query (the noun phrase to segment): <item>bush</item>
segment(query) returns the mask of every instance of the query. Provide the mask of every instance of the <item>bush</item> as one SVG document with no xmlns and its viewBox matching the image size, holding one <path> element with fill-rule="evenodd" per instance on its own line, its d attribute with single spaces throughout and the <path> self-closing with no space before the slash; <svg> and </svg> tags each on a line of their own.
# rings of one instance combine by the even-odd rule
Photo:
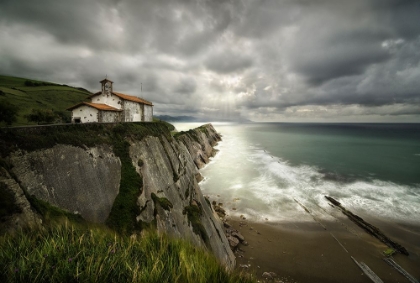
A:
<svg viewBox="0 0 420 283">
<path fill-rule="evenodd" d="M 14 122 L 15 122 L 17 118 L 17 114 L 19 109 L 18 107 L 12 104 L 7 101 L 0 101 L 0 122 L 4 122 L 8 125 L 10 125 Z"/>
<path fill-rule="evenodd" d="M 44 123 L 49 124 L 53 122 L 57 119 L 57 114 L 52 111 L 53 110 L 36 109 L 32 109 L 32 112 L 24 117 L 30 122 L 35 122 L 38 124 Z"/>
</svg>

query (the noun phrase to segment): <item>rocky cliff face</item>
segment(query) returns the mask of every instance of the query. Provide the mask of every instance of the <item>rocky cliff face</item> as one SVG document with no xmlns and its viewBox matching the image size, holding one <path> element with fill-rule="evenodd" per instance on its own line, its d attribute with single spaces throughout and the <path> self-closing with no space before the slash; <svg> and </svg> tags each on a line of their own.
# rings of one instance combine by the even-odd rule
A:
<svg viewBox="0 0 420 283">
<path fill-rule="evenodd" d="M 203 196 L 197 182 L 200 175 L 197 168 L 201 168 L 214 153 L 213 147 L 221 138 L 210 124 L 180 135 L 177 140 L 170 142 L 164 137 L 149 137 L 139 142 L 133 143 L 130 148 L 130 154 L 138 172 L 143 178 L 143 190 L 138 200 L 141 212 L 137 217 L 138 221 L 149 222 L 156 221 L 158 231 L 167 233 L 173 236 L 187 238 L 197 245 L 209 247 L 223 263 L 230 267 L 234 266 L 235 260 L 223 231 L 220 221 L 213 211 L 209 203 Z"/>
<path fill-rule="evenodd" d="M 118 194 L 121 174 L 121 163 L 109 146 L 103 146 L 84 149 L 68 145 L 59 145 L 51 148 L 32 152 L 15 151 L 11 155 L 12 171 L 29 194 L 46 201 L 53 205 L 67 210 L 72 213 L 79 214 L 85 219 L 92 222 L 104 223 L 110 212 L 115 198 Z"/>
<path fill-rule="evenodd" d="M 138 191 L 136 219 L 138 223 L 156 227 L 159 232 L 187 239 L 195 244 L 210 249 L 229 269 L 235 266 L 235 259 L 222 229 L 220 220 L 214 213 L 209 203 L 203 196 L 198 184 L 201 176 L 198 169 L 205 165 L 214 153 L 213 147 L 221 138 L 209 123 L 194 130 L 179 134 L 174 138 L 153 128 L 153 135 L 146 135 L 141 138 L 134 138 L 124 128 L 124 139 L 128 144 L 129 159 L 142 181 Z M 21 203 L 24 199 L 22 188 L 29 194 L 70 212 L 79 214 L 87 220 L 103 224 L 108 218 L 117 196 L 121 191 L 121 159 L 116 154 L 112 144 L 103 143 L 103 139 L 101 145 L 97 141 L 94 146 L 76 146 L 60 143 L 50 147 L 28 151 L 17 147 L 6 157 L 10 166 L 9 172 L 16 178 L 12 178 L 4 168 L 0 181 L 3 190 L 7 187 L 17 202 L 19 194 Z M 40 223 L 39 217 L 32 212 L 28 202 L 16 209 L 21 216 L 12 220 L 21 224 L 25 222 Z M 140 127 L 153 127 L 153 125 L 145 126 L 144 124 Z"/>
</svg>

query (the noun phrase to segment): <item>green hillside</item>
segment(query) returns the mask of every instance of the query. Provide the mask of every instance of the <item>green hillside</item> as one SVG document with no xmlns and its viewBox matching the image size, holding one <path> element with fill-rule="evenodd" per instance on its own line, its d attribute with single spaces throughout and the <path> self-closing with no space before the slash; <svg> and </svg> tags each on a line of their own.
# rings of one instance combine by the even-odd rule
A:
<svg viewBox="0 0 420 283">
<path fill-rule="evenodd" d="M 16 126 L 32 124 L 36 124 L 36 122 L 30 122 L 24 117 L 32 112 L 33 109 L 50 110 L 57 116 L 56 122 L 68 122 L 70 118 L 70 112 L 65 109 L 84 100 L 92 93 L 82 88 L 71 87 L 66 85 L 61 85 L 53 83 L 34 80 L 30 79 L 5 76 L 0 75 L 0 104 L 5 104 L 10 103 L 18 108 L 17 121 L 12 124 L 12 126 Z M 0 122 L 0 126 L 5 126 L 5 122 Z"/>
</svg>

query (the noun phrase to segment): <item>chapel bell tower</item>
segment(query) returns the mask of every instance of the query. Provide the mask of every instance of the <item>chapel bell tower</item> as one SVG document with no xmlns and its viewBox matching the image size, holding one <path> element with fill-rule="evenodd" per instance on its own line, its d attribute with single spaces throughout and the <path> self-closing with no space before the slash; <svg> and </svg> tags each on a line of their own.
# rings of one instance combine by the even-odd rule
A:
<svg viewBox="0 0 420 283">
<path fill-rule="evenodd" d="M 113 82 L 109 80 L 107 78 L 105 79 L 101 81 L 100 81 L 102 88 L 101 86 L 102 92 L 103 93 L 109 95 L 110 95 L 113 90 Z"/>
</svg>

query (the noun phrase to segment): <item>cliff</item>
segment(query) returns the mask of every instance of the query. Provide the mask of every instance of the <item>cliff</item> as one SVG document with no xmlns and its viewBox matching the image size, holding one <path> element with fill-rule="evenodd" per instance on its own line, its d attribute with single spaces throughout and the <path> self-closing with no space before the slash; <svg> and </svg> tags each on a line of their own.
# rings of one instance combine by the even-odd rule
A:
<svg viewBox="0 0 420 283">
<path fill-rule="evenodd" d="M 0 185 L 1 194 L 9 196 L 8 204 L 12 200 L 13 205 L 1 215 L 2 223 L 0 228 L 7 229 L 39 224 L 41 219 L 36 206 L 30 205 L 25 196 L 31 196 L 74 214 L 78 214 L 88 221 L 99 223 L 105 223 L 110 227 L 123 233 L 139 232 L 146 227 L 156 228 L 159 232 L 186 239 L 197 245 L 210 249 L 222 263 L 232 269 L 235 264 L 235 259 L 224 234 L 220 221 L 202 194 L 198 184 L 201 176 L 198 170 L 205 164 L 214 153 L 213 147 L 221 138 L 210 124 L 172 137 L 164 123 L 128 123 L 126 124 L 105 124 L 75 125 L 10 129 L 1 129 L 0 134 L 1 166 Z"/>
</svg>

